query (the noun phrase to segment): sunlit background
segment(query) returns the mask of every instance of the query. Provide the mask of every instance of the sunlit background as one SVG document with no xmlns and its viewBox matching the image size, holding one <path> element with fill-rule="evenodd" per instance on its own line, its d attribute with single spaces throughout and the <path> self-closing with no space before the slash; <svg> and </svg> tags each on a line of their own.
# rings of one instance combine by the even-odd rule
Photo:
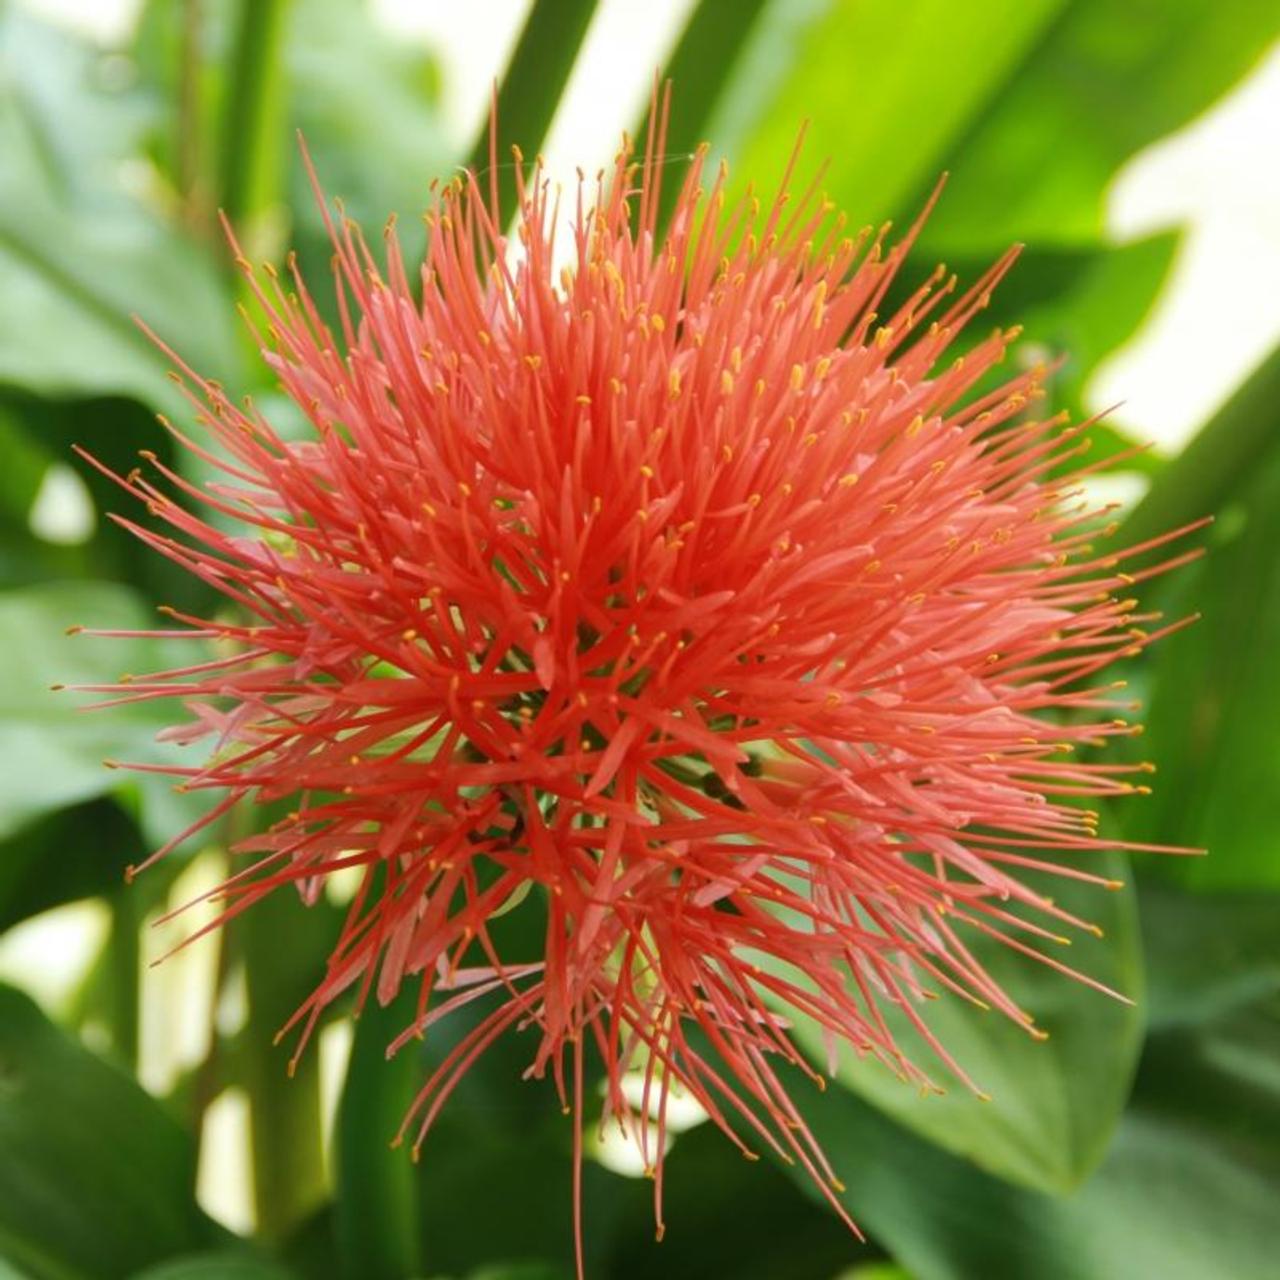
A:
<svg viewBox="0 0 1280 1280">
<path fill-rule="evenodd" d="M 1129 245 L 1174 229 L 1179 233 L 1171 262 L 1131 330 L 1089 370 L 1081 401 L 1089 412 L 1109 410 L 1131 439 L 1151 444 L 1155 463 L 1104 474 L 1096 479 L 1098 493 L 1132 506 L 1161 474 L 1160 460 L 1176 456 L 1280 343 L 1280 44 L 1262 42 L 1241 76 L 1178 128 L 1127 157 L 1105 183 L 1105 238 L 1113 246 Z M 212 850 L 188 860 L 141 931 L 136 1075 L 146 1090 L 164 1097 L 208 1060 L 215 1037 L 233 1041 L 246 1020 L 243 978 L 218 974 L 219 950 L 206 939 L 153 966 L 199 924 L 201 907 L 161 924 L 160 914 L 213 889 L 221 875 L 222 855 Z M 593 16 L 541 149 L 550 172 L 565 183 L 609 160 L 624 129 L 634 129 L 650 93 L 654 69 L 666 65 L 697 5 L 691 0 L 605 0 Z M 403 48 L 428 53 L 437 81 L 430 154 L 465 161 L 530 11 L 529 0 L 490 0 L 483 4 L 372 0 L 366 22 Z M 85 992 L 117 923 L 106 897 L 72 894 L 70 901 L 14 922 L 0 935 L 0 978 L 32 994 L 45 1012 L 75 1030 L 87 1048 L 110 1055 L 113 1038 Z M 203 1109 L 197 1199 L 206 1212 L 236 1233 L 254 1231 L 246 1094 L 234 1085 L 221 1090 Z M 25 510 L 29 533 L 46 546 L 66 549 L 72 577 L 80 574 L 78 552 L 99 536 L 100 511 L 63 451 L 46 466 Z M 98 48 L 104 75 L 127 78 L 143 0 L 23 0 L 18 7 Z M 327 1145 L 351 1047 L 351 1024 L 342 1018 L 327 1026 L 318 1046 Z M 759 21 L 760 30 L 781 41 L 832 8 L 818 0 L 776 1 Z M 156 184 L 147 164 L 132 154 L 103 156 L 122 192 L 150 200 Z M 741 85 L 718 101 L 705 126 L 712 143 L 745 136 Z M 93 388 L 51 375 L 21 393 L 62 403 L 93 393 Z M 630 1177 L 641 1172 L 637 1154 L 610 1137 L 596 1153 L 605 1166 Z M 1159 7 L 1139 5 L 1129 40 L 1156 39 Z M 1052 152 L 1039 155 L 1017 181 L 1039 185 L 1056 163 Z M 28 816 L 22 805 L 1 824 L 6 835 L 21 831 Z M 56 111 L 59 67 L 51 61 L 44 91 Z M 848 111 L 875 113 L 850 84 Z M 1015 192 L 994 187 L 986 193 L 994 207 L 1003 207 Z M 1258 881 L 1274 890 L 1280 883 L 1273 859 Z M 902 1276 L 942 1274 L 906 1261 Z M 1280 757 L 1280 740 L 1273 733 L 1256 740 Z M 367 155 L 336 182 L 379 162 Z M 1263 572 L 1253 587 L 1264 595 L 1276 577 Z M 1253 882 L 1244 874 L 1221 887 L 1247 890 Z M 672 1126 L 679 1131 L 698 1121 L 692 1109 Z M 1277 846 L 1275 830 L 1258 836 L 1271 853 Z M 1272 439 L 1280 432 L 1280 412 L 1271 404 Z M 1277 774 L 1261 770 L 1256 785 L 1268 787 Z M 837 149 L 830 157 L 837 176 L 845 158 Z M 1136 1269 L 1108 1275 L 1174 1274 Z M 5 737 L 6 749 L 22 751 L 22 741 Z M 105 257 L 96 269 L 108 275 L 114 264 Z M 935 69 L 924 62 L 916 73 L 928 78 Z M 669 1216 L 678 1220 L 686 1206 L 672 1205 Z M 799 116 L 781 126 L 795 132 Z M 813 111 L 832 110 L 826 98 Z"/>
</svg>

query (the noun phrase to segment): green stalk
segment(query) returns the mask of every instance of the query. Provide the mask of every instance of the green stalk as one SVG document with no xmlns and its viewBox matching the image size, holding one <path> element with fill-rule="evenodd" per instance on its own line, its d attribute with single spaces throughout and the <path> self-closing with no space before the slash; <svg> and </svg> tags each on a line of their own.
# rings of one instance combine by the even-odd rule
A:
<svg viewBox="0 0 1280 1280">
<path fill-rule="evenodd" d="M 110 976 L 110 1031 L 112 1043 L 119 1058 L 132 1071 L 136 1071 L 138 1060 L 140 1016 L 140 949 L 139 932 L 141 924 L 136 895 L 131 892 L 116 892 L 109 898 L 110 924 L 106 958 Z"/>
<path fill-rule="evenodd" d="M 223 210 L 232 223 L 252 238 L 253 224 L 276 203 L 280 191 L 285 128 L 284 71 L 282 53 L 290 0 L 242 0 L 226 85 L 222 125 L 219 197 Z"/>
<path fill-rule="evenodd" d="M 422 1244 L 413 1165 L 407 1149 L 390 1145 L 425 1077 L 416 1043 L 409 1044 L 387 1061 L 386 1046 L 403 1031 L 416 1012 L 416 993 L 410 992 L 384 1009 L 371 996 L 357 1022 L 351 1058 L 336 1122 L 336 1230 L 340 1268 L 343 1280 L 400 1280 L 423 1273 Z"/>
<path fill-rule="evenodd" d="M 500 208 L 507 219 L 515 212 L 515 172 L 511 162 L 511 145 L 518 144 L 530 161 L 543 142 L 596 6 L 596 0 L 539 0 L 532 7 L 498 92 L 497 184 Z M 490 131 L 487 119 L 472 148 L 469 166 L 482 176 L 481 189 L 489 191 Z"/>
<path fill-rule="evenodd" d="M 767 0 L 701 0 L 690 16 L 662 75 L 672 86 L 666 145 L 668 155 L 691 155 L 706 138 L 708 128 Z M 659 230 L 665 227 L 680 191 L 684 168 L 677 168 L 662 184 L 659 205 Z M 640 138 L 648 120 L 648 104 L 643 118 L 634 135 Z"/>
<path fill-rule="evenodd" d="M 245 1079 L 249 1094 L 254 1203 L 259 1235 L 274 1244 L 286 1238 L 324 1199 L 327 1191 L 322 1140 L 319 1047 L 313 1042 L 299 1060 L 292 1077 L 287 1070 L 287 1050 L 274 1043 L 277 1033 L 302 1002 L 313 986 L 306 931 L 297 927 L 304 908 L 288 885 L 269 894 L 234 922 L 234 935 L 245 965 L 248 1011 L 244 1040 L 246 1059 Z"/>
</svg>

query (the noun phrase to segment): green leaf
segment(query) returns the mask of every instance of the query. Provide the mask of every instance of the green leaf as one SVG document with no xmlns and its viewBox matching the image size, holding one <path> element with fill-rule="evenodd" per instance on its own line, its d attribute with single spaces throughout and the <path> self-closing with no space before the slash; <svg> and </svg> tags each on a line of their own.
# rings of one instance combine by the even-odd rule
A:
<svg viewBox="0 0 1280 1280">
<path fill-rule="evenodd" d="M 1069 0 L 1027 45 L 977 111 L 971 112 L 945 152 L 934 155 L 916 180 L 920 199 L 940 169 L 951 170 L 946 196 L 925 237 L 930 249 L 949 256 L 1021 239 L 1040 245 L 1096 242 L 1103 231 L 1105 193 L 1113 175 L 1129 157 L 1193 119 L 1250 70 L 1280 33 L 1280 16 L 1274 7 L 1247 0 L 1133 0 L 1120 6 L 1109 0 Z M 984 5 L 973 39 L 988 37 L 1003 17 Z M 939 75 L 944 85 L 961 73 L 935 64 L 921 78 Z M 909 130 L 922 104 L 913 104 L 905 117 L 890 115 Z M 969 7 L 953 6 L 956 21 L 975 18 Z"/>
<path fill-rule="evenodd" d="M 923 1095 L 871 1060 L 842 1055 L 837 1079 L 912 1130 L 992 1174 L 1049 1192 L 1068 1192 L 1078 1185 L 1100 1160 L 1124 1105 L 1140 1045 L 1141 1017 L 1136 1007 L 1109 997 L 989 940 L 974 938 L 971 947 L 996 981 L 1030 1014 L 1049 1039 L 1032 1040 L 1026 1029 L 995 1013 L 979 1011 L 948 994 L 920 1010 L 931 1030 L 992 1101 L 981 1101 L 962 1085 L 948 1080 L 945 1096 Z M 1102 939 L 1073 932 L 1071 949 L 1042 945 L 1055 961 L 1067 964 L 1134 1000 L 1141 995 L 1142 966 L 1132 888 L 1111 892 L 1072 881 L 1038 876 L 1036 886 L 1068 911 L 1100 924 L 1106 936 Z M 946 1072 L 925 1060 L 929 1052 L 900 1011 L 886 1010 L 889 1026 L 911 1057 L 937 1079 Z M 1124 861 L 1113 855 L 1091 863 L 1089 870 L 1124 880 Z M 819 1035 L 804 1033 L 816 1062 L 826 1058 Z"/>
<path fill-rule="evenodd" d="M 1159 1031 L 1204 1023 L 1280 994 L 1280 895 L 1264 893 L 1186 893 L 1148 875 L 1140 879 L 1140 911 L 1148 978 L 1147 1025 Z"/>
<path fill-rule="evenodd" d="M 1050 1197 L 1004 1183 L 933 1147 L 842 1090 L 798 1100 L 848 1189 L 841 1198 L 852 1214 L 918 1280 L 1023 1280 L 1092 1280 L 1113 1276 L 1158 1277 L 1162 1280 L 1203 1280 L 1208 1276 L 1260 1280 L 1274 1275 L 1274 1187 L 1280 1174 L 1280 1153 L 1262 1128 L 1274 1109 L 1256 1113 L 1257 1091 L 1241 1091 L 1239 1080 L 1218 1078 L 1211 1085 L 1218 1115 L 1198 1118 L 1185 1104 L 1197 1095 L 1179 1087 L 1183 1108 L 1174 1115 L 1142 1102 L 1125 1117 L 1103 1165 L 1072 1197 Z"/>
<path fill-rule="evenodd" d="M 767 2 L 763 0 L 701 0 L 692 11 L 663 72 L 663 81 L 669 80 L 672 86 L 665 150 L 670 161 L 693 153 L 709 136 L 709 128 L 717 104 L 738 70 L 742 54 Z M 682 170 L 677 167 L 668 174 L 665 169 L 660 203 L 659 226 L 665 224 L 681 188 Z M 633 133 L 640 138 L 648 119 L 647 111 Z"/>
<path fill-rule="evenodd" d="M 833 201 L 856 222 L 873 222 L 896 214 L 945 168 L 944 159 L 970 125 L 1020 71 L 1068 0 L 991 0 L 979 8 L 940 0 L 907 0 L 894 5 L 863 3 L 775 7 L 760 26 L 742 62 L 741 81 L 719 115 L 717 141 L 732 153 L 738 178 L 772 185 L 793 150 L 801 121 L 810 120 L 805 155 L 833 161 L 824 184 Z"/>
<path fill-rule="evenodd" d="M 1002 0 L 973 7 L 940 0 L 905 0 L 897 4 L 773 5 L 752 40 L 716 115 L 715 140 L 733 155 L 739 179 L 770 183 L 791 154 L 801 120 L 811 120 L 805 155 L 832 161 L 824 184 L 834 203 L 858 223 L 914 215 L 944 170 L 951 175 L 944 197 L 924 233 L 928 256 L 974 257 L 1022 238 L 1038 246 L 1096 244 L 1102 236 L 1105 189 L 1120 166 L 1137 151 L 1195 117 L 1251 68 L 1280 31 L 1275 8 L 1245 0 L 1142 0 L 1119 6 L 1108 0 Z"/>
<path fill-rule="evenodd" d="M 533 1262 L 500 1265 L 491 1267 L 485 1267 L 471 1273 L 467 1280 L 569 1280 L 570 1273 L 561 1267 L 548 1263 Z"/>
<path fill-rule="evenodd" d="M 222 1252 L 203 1254 L 167 1261 L 137 1274 L 132 1280 L 291 1280 L 293 1273 L 272 1262 L 266 1261 L 245 1253 Z"/>
<path fill-rule="evenodd" d="M 714 1125 L 707 1123 L 677 1137 L 664 1166 L 665 1233 L 660 1241 L 655 1238 L 652 1182 L 646 1179 L 613 1179 L 610 1188 L 619 1204 L 606 1263 L 589 1273 L 609 1276 L 611 1280 L 648 1280 L 654 1276 L 699 1277 L 711 1274 L 742 1280 L 796 1280 L 796 1276 L 826 1277 L 868 1252 L 824 1206 L 805 1195 L 777 1164 L 746 1160 Z M 589 1238 L 599 1234 L 594 1216 L 586 1219 Z"/>
<path fill-rule="evenodd" d="M 282 46 L 291 0 L 246 0 L 241 4 L 223 109 L 219 190 L 222 209 L 235 227 L 269 213 L 279 199 L 285 147 L 285 114 Z"/>
<path fill-rule="evenodd" d="M 8 406 L 0 404 L 0 454 L 6 462 L 0 474 L 0 526 L 7 541 L 16 532 L 20 537 L 27 534 L 29 514 L 47 469 L 53 460 L 49 453 L 28 437 L 21 424 Z"/>
<path fill-rule="evenodd" d="M 0 986 L 0 1252 L 39 1280 L 115 1280 L 174 1254 L 216 1246 L 223 1234 L 194 1203 L 194 1157 L 190 1140 L 180 1127 L 129 1078 L 101 1062 L 52 1025 L 24 993 Z"/>
<path fill-rule="evenodd" d="M 424 1079 L 420 1057 L 411 1045 L 387 1061 L 387 1047 L 413 1019 L 416 1009 L 414 993 L 409 993 L 384 1008 L 371 999 L 356 1022 L 353 1046 L 336 1122 L 336 1186 L 335 1226 L 342 1274 L 354 1280 L 393 1280 L 420 1272 L 423 1254 L 415 1188 L 415 1171 L 404 1150 L 390 1144 Z"/>
<path fill-rule="evenodd" d="M 1134 545 L 1226 509 L 1239 496 L 1264 460 L 1275 454 L 1280 438 L 1280 354 L 1279 347 L 1264 360 L 1174 460 L 1165 465 L 1158 480 L 1124 522 L 1120 538 L 1125 544 Z"/>
<path fill-rule="evenodd" d="M 407 230 L 417 236 L 421 229 L 418 214 L 425 205 L 429 182 L 444 175 L 453 159 L 441 121 L 437 69 L 429 51 L 380 31 L 363 8 L 338 0 L 295 0 L 285 51 L 291 115 L 313 155 L 322 182 L 329 194 L 341 197 L 347 211 L 372 238 L 389 214 L 399 213 Z M 305 247 L 313 246 L 315 263 L 325 272 L 319 294 L 327 293 L 329 248 L 306 176 L 290 138 L 291 172 L 290 205 L 299 219 Z"/>
<path fill-rule="evenodd" d="M 103 758 L 183 764 L 181 748 L 154 740 L 159 730 L 183 717 L 179 708 L 148 703 L 89 712 L 87 697 L 67 691 L 51 693 L 51 684 L 112 683 L 125 671 L 138 675 L 199 660 L 194 645 L 174 641 L 98 639 L 64 634 L 71 623 L 123 630 L 155 627 L 155 620 L 132 591 L 108 583 L 50 583 L 0 594 L 0 643 L 7 656 L 0 682 L 0 752 L 7 764 L 0 778 L 0 834 L 10 834 L 44 813 L 106 793 L 141 796 L 141 824 L 149 840 L 159 843 L 179 832 L 209 806 L 206 798 L 174 794 L 171 779 L 149 774 L 128 775 L 103 768 Z"/>
<path fill-rule="evenodd" d="M 0 932 L 31 916 L 64 903 L 122 888 L 126 866 L 135 861 L 144 844 L 137 827 L 115 802 L 104 798 L 63 809 L 34 822 L 0 843 Z"/>
<path fill-rule="evenodd" d="M 19 5 L 0 9 L 0 41 L 6 48 L 6 74 L 0 88 L 0 287 L 6 299 L 0 318 L 0 378 L 48 394 L 126 393 L 163 408 L 182 404 L 166 376 L 168 360 L 135 325 L 136 314 L 210 376 L 226 377 L 237 368 L 230 301 L 208 259 L 196 246 L 122 190 L 116 167 L 136 153 L 142 117 L 138 100 L 127 90 L 108 87 L 100 56 L 22 15 Z"/>
<path fill-rule="evenodd" d="M 1063 357 L 1063 366 L 1050 377 L 1048 385 L 1053 410 L 1066 409 L 1077 422 L 1087 416 L 1084 401 L 1085 382 L 1102 361 L 1132 337 L 1148 314 L 1172 266 L 1180 238 L 1177 233 L 1163 233 L 1121 245 L 1090 248 L 1072 272 L 1069 286 L 1052 299 L 1023 308 L 1015 318 L 1024 325 L 1028 339 L 1041 344 L 1052 358 Z M 1011 275 L 1036 274 L 1046 259 L 1078 255 L 1026 253 Z M 977 279 L 977 272 L 961 271 L 961 279 Z M 1115 414 L 1123 420 L 1123 406 Z M 1003 281 L 997 296 L 1007 288 Z"/>
<path fill-rule="evenodd" d="M 1275 660 L 1280 634 L 1280 448 L 1274 448 L 1217 526 L 1223 536 L 1213 541 L 1203 562 L 1182 570 L 1152 598 L 1174 620 L 1198 609 L 1204 616 L 1198 624 L 1158 645 L 1149 661 L 1152 682 L 1145 747 L 1160 770 L 1154 795 L 1126 816 L 1127 830 L 1134 838 L 1208 849 L 1208 857 L 1171 860 L 1170 873 L 1197 887 L 1219 889 L 1280 888 L 1280 667 Z M 1277 421 L 1274 404 L 1259 409 L 1267 423 Z"/>
<path fill-rule="evenodd" d="M 1083 394 L 1089 378 L 1100 363 L 1132 337 L 1146 317 L 1173 264 L 1181 235 L 1167 232 L 1120 245 L 1097 244 L 1043 249 L 1034 245 L 1025 248 L 1009 273 L 993 293 L 979 325 L 958 340 L 957 351 L 963 351 L 971 340 L 983 339 L 992 327 L 1022 326 L 1026 333 L 1021 344 L 1012 349 L 1009 362 L 994 368 L 982 386 L 993 389 L 1012 375 L 1011 362 L 1059 362 L 1046 379 L 1049 413 L 1066 410 L 1076 422 L 1088 416 Z M 1115 421 L 1123 418 L 1123 406 L 1091 429 L 1094 447 L 1089 462 L 1133 448 L 1135 442 Z M 891 290 L 883 309 L 888 313 L 903 302 L 926 273 L 927 261 L 908 266 Z M 975 281 L 992 264 L 992 252 L 948 262 L 961 283 Z M 1125 461 L 1126 468 L 1156 473 L 1162 464 L 1146 453 Z"/>
<path fill-rule="evenodd" d="M 231 939 L 244 960 L 247 1009 L 242 1066 L 249 1095 L 254 1204 L 259 1235 L 275 1244 L 285 1240 L 325 1198 L 324 1154 L 321 1142 L 320 1061 L 315 1045 L 300 1057 L 291 1071 L 287 1049 L 276 1041 L 281 1030 L 325 976 L 329 953 L 340 933 L 340 914 L 325 895 L 309 907 L 291 885 L 282 885 L 229 924 Z M 269 812 L 241 803 L 234 814 L 237 821 L 266 827 Z"/>
</svg>

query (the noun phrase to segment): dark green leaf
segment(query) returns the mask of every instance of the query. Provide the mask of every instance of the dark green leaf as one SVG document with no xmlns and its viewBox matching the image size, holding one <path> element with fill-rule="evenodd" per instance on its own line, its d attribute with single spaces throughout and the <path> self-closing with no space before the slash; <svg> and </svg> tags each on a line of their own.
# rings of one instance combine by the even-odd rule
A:
<svg viewBox="0 0 1280 1280">
<path fill-rule="evenodd" d="M 986 99 L 916 179 L 920 199 L 941 168 L 952 171 L 945 199 L 925 234 L 930 249 L 947 256 L 1023 239 L 1038 245 L 1097 242 L 1103 230 L 1104 198 L 1111 178 L 1130 156 L 1194 118 L 1249 71 L 1280 33 L 1280 12 L 1250 0 L 1133 0 L 1120 6 L 1109 0 L 1071 0 L 1057 7 L 1057 20 L 1043 25 Z M 921 77 L 949 81 L 958 75 L 948 58 Z M 1000 23 L 1002 17 L 984 5 L 974 27 Z M 950 6 L 958 18 L 975 19 L 971 8 Z"/>
<path fill-rule="evenodd" d="M 973 120 L 995 100 L 1036 49 L 1069 0 L 995 0 L 978 8 L 939 0 L 910 0 L 896 4 L 776 5 L 761 24 L 740 66 L 744 86 L 720 116 L 717 141 L 732 153 L 738 179 L 772 185 L 793 149 L 801 121 L 810 120 L 805 155 L 833 162 L 824 184 L 832 198 L 856 223 L 894 216 L 943 170 L 945 158 Z"/>
<path fill-rule="evenodd" d="M 663 80 L 669 80 L 673 89 L 665 144 L 664 173 L 660 212 L 660 225 L 666 221 L 680 189 L 683 170 L 678 166 L 682 156 L 691 155 L 709 136 L 709 127 L 717 104 L 738 68 L 740 57 L 768 0 L 700 0 L 688 20 L 663 73 Z M 647 120 L 647 112 L 633 134 L 640 137 Z M 668 173 L 665 167 L 668 161 L 677 166 Z"/>
<path fill-rule="evenodd" d="M 194 1156 L 188 1136 L 132 1081 L 87 1052 L 46 1020 L 29 998 L 12 988 L 0 988 L 0 1252 L 41 1280 L 116 1280 L 169 1256 L 215 1246 L 223 1234 L 194 1204 Z"/>
<path fill-rule="evenodd" d="M 910 1128 L 989 1172 L 1043 1190 L 1065 1193 L 1079 1184 L 1100 1160 L 1123 1107 L 1139 1048 L 1142 1018 L 1134 1006 L 1106 996 L 985 938 L 974 938 L 971 947 L 996 981 L 1030 1014 L 1049 1039 L 1032 1040 L 1026 1029 L 995 1013 L 979 1011 L 948 994 L 920 1010 L 934 1033 L 992 1101 L 986 1102 L 949 1079 L 945 1096 L 923 1095 L 872 1061 L 843 1056 L 838 1080 Z M 1070 949 L 1042 944 L 1053 960 L 1067 964 L 1134 1000 L 1141 995 L 1142 967 L 1132 889 L 1111 892 L 1069 880 L 1039 877 L 1037 887 L 1067 910 L 1101 925 L 1105 939 L 1075 933 Z M 898 1010 L 888 1010 L 888 1023 L 911 1057 L 938 1079 L 947 1073 L 925 1059 L 929 1052 Z M 1122 880 L 1127 870 L 1119 858 L 1091 859 L 1090 870 Z M 817 1062 L 825 1057 L 820 1038 L 807 1036 Z"/>
<path fill-rule="evenodd" d="M 291 1280 L 292 1273 L 278 1265 L 243 1253 L 224 1252 L 203 1254 L 164 1262 L 140 1273 L 131 1280 Z"/>
<path fill-rule="evenodd" d="M 599 1270 L 613 1280 L 644 1280 L 656 1276 L 699 1279 L 711 1273 L 739 1280 L 796 1280 L 797 1276 L 825 1278 L 867 1252 L 831 1212 L 804 1196 L 775 1164 L 747 1161 L 713 1125 L 706 1124 L 678 1137 L 666 1161 L 664 1173 L 665 1232 L 661 1242 L 655 1239 L 652 1183 L 647 1180 L 615 1180 L 614 1194 L 622 1200 L 607 1265 Z"/>
<path fill-rule="evenodd" d="M 16 531 L 20 536 L 26 533 L 30 512 L 45 473 L 52 460 L 49 453 L 28 437 L 9 407 L 0 404 L 0 452 L 5 464 L 0 473 L 0 526 L 7 540 Z"/>
<path fill-rule="evenodd" d="M 125 868 L 137 859 L 144 842 L 136 826 L 113 801 L 104 798 L 60 810 L 22 829 L 0 843 L 0 932 L 33 915 L 64 903 L 122 888 Z"/>
<path fill-rule="evenodd" d="M 1274 1273 L 1274 1185 L 1280 1173 L 1280 1153 L 1259 1132 L 1242 1144 L 1256 1098 L 1217 1081 L 1214 1096 L 1235 1113 L 1230 1123 L 1198 1120 L 1186 1111 L 1175 1117 L 1141 1106 L 1127 1114 L 1104 1164 L 1081 1189 L 1067 1199 L 1045 1196 L 998 1181 L 916 1137 L 839 1089 L 804 1101 L 802 1107 L 849 1189 L 841 1198 L 857 1219 L 919 1280 L 1024 1280 L 1094 1280 L 1110 1276 L 1158 1277 L 1162 1280 L 1205 1280 L 1206 1276 L 1264 1280 Z"/>
<path fill-rule="evenodd" d="M 1152 684 L 1145 746 L 1160 769 L 1154 796 L 1126 815 L 1127 829 L 1135 838 L 1208 849 L 1208 857 L 1179 860 L 1169 870 L 1197 887 L 1220 889 L 1280 888 L 1280 666 L 1276 660 L 1280 630 L 1280 449 L 1273 449 L 1218 526 L 1222 539 L 1214 539 L 1203 562 L 1180 571 L 1152 597 L 1174 619 L 1199 610 L 1201 622 L 1158 646 L 1150 661 Z M 1275 403 L 1257 408 L 1263 422 L 1276 423 Z M 1157 487 L 1170 480 L 1172 469 L 1157 481 Z"/>
<path fill-rule="evenodd" d="M 518 1263 L 483 1268 L 470 1274 L 467 1280 L 569 1280 L 570 1273 L 561 1267 L 544 1263 Z"/>
<path fill-rule="evenodd" d="M 1198 1024 L 1280 993 L 1280 895 L 1269 893 L 1185 893 L 1150 875 L 1140 881 L 1140 910 L 1148 979 L 1147 1017 L 1149 1026 L 1156 1031 Z"/>
</svg>

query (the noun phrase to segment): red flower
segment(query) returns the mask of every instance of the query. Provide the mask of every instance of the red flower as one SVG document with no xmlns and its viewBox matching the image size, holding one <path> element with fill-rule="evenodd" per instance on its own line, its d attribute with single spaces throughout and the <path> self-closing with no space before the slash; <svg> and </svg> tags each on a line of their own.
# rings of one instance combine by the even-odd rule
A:
<svg viewBox="0 0 1280 1280">
<path fill-rule="evenodd" d="M 639 167 L 621 155 L 608 181 L 581 184 L 569 230 L 556 230 L 557 191 L 535 169 L 523 188 L 515 243 L 471 174 L 435 196 L 426 261 L 411 279 L 389 230 L 384 272 L 351 224 L 333 225 L 342 333 L 328 331 L 298 274 L 261 283 L 242 261 L 267 318 L 264 358 L 312 425 L 297 443 L 184 366 L 216 450 L 169 429 L 224 477 L 200 489 L 149 457 L 166 482 L 219 520 L 198 515 L 136 472 L 120 482 L 173 532 L 120 523 L 226 596 L 238 621 L 178 617 L 180 636 L 237 641 L 234 654 L 131 681 L 123 698 L 181 697 L 191 716 L 171 737 L 212 743 L 208 762 L 172 772 L 229 805 L 297 796 L 288 818 L 238 846 L 252 860 L 227 886 L 229 916 L 290 882 L 310 898 L 336 869 L 364 871 L 324 982 L 298 1014 L 304 1038 L 321 1010 L 352 986 L 383 1001 L 416 983 L 420 1014 L 401 1041 L 477 997 L 496 1004 L 426 1082 L 407 1122 L 420 1139 L 462 1073 L 506 1029 L 529 1024 L 538 1036 L 532 1074 L 550 1072 L 581 1123 L 583 1045 L 593 1043 L 607 1070 L 606 1110 L 636 1135 L 661 1182 L 667 1092 L 677 1080 L 739 1146 L 731 1120 L 806 1167 L 841 1213 L 835 1178 L 777 1075 L 780 1061 L 818 1078 L 788 1037 L 797 1014 L 922 1081 L 886 1029 L 877 1002 L 901 1005 L 951 1071 L 965 1076 L 912 1010 L 926 983 L 971 994 L 1033 1028 L 975 960 L 963 937 L 988 934 L 1055 966 L 1022 940 L 1076 921 L 1018 879 L 1048 851 L 1086 854 L 1107 847 L 1074 797 L 1130 792 L 1129 766 L 1077 762 L 1073 747 L 1132 732 L 1095 676 L 1115 657 L 1150 643 L 1115 557 L 1089 558 L 1093 517 L 1058 470 L 1081 450 L 1085 428 L 1031 417 L 1042 370 L 975 393 L 1017 333 L 995 331 L 948 364 L 943 357 L 1013 261 L 1012 251 L 960 297 L 939 270 L 889 314 L 884 300 L 919 225 L 890 248 L 884 231 L 850 237 L 814 192 L 727 207 L 723 171 L 703 190 L 703 156 L 694 160 L 666 235 L 657 236 L 660 130 Z M 524 910 L 545 913 L 545 953 L 534 962 L 502 957 L 490 938 L 490 919 L 533 886 Z M 632 1111 L 620 1082 L 640 1070 L 649 1106 Z M 1098 882 L 1085 857 L 1051 871 Z M 573 243 L 564 270 L 552 252 L 567 233 Z"/>
</svg>

